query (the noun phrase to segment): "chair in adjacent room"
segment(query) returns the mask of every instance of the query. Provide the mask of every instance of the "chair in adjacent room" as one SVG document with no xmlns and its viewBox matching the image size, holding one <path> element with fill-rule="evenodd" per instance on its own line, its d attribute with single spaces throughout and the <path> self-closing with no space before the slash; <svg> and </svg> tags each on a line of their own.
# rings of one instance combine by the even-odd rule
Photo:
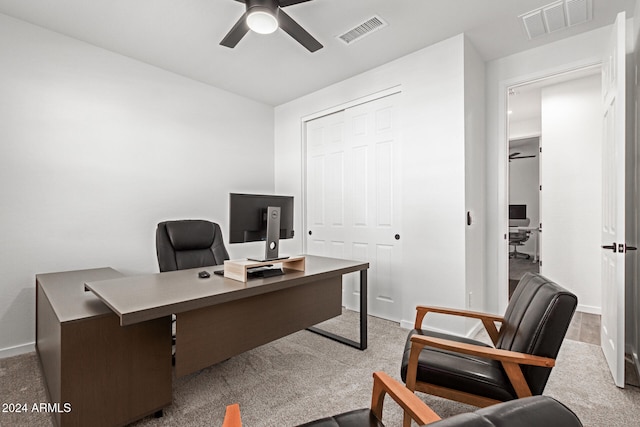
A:
<svg viewBox="0 0 640 427">
<path fill-rule="evenodd" d="M 527 230 L 520 230 L 514 228 L 514 231 L 509 230 L 509 245 L 514 247 L 513 251 L 509 252 L 509 258 L 515 258 L 522 257 L 520 258 L 530 259 L 530 255 L 517 251 L 518 246 L 523 246 L 530 236 L 531 231 Z M 516 219 L 509 219 L 509 227 L 528 227 L 530 223 L 530 218 L 520 220 Z"/>
<path fill-rule="evenodd" d="M 523 276 L 515 290 L 503 316 L 446 308 L 418 306 L 414 328 L 408 336 L 401 364 L 401 376 L 409 389 L 482 407 L 513 399 L 542 394 L 577 305 L 577 299 L 575 295 L 539 274 L 528 272 Z M 476 340 L 423 329 L 423 321 L 427 313 L 438 313 L 481 320 L 494 346 Z"/>
<path fill-rule="evenodd" d="M 507 402 L 470 413 L 459 414 L 443 420 L 426 404 L 400 383 L 383 372 L 373 373 L 374 383 L 370 408 L 359 409 L 305 423 L 298 427 L 384 427 L 382 420 L 383 404 L 386 393 L 407 412 L 418 425 L 431 425 L 435 427 L 506 427 L 510 426 L 529 427 L 543 426 L 548 427 L 581 427 L 582 423 L 574 413 L 561 403 L 550 397 L 538 396 Z M 242 423 L 238 404 L 228 405 L 222 427 L 241 427 Z"/>
<path fill-rule="evenodd" d="M 178 220 L 176 221 L 166 221 L 158 224 L 156 232 L 156 245 L 157 255 L 160 272 L 171 271 L 219 265 L 223 264 L 225 260 L 229 260 L 229 255 L 224 245 L 222 232 L 218 224 L 204 220 Z"/>
</svg>

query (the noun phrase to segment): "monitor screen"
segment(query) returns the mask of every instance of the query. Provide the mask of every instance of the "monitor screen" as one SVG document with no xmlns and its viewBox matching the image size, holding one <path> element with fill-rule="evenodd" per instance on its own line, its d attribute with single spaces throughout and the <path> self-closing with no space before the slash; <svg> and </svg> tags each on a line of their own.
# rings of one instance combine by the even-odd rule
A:
<svg viewBox="0 0 640 427">
<path fill-rule="evenodd" d="M 515 204 L 513 205 L 509 205 L 509 219 L 527 219 L 526 205 L 522 204 Z"/>
<path fill-rule="evenodd" d="M 262 195 L 230 193 L 230 220 L 229 243 L 240 243 L 256 241 L 263 241 L 266 239 L 267 225 L 267 209 L 269 206 L 276 207 L 280 207 L 281 211 L 280 218 L 280 239 L 288 239 L 294 237 L 293 222 L 294 200 L 293 196 Z"/>
</svg>

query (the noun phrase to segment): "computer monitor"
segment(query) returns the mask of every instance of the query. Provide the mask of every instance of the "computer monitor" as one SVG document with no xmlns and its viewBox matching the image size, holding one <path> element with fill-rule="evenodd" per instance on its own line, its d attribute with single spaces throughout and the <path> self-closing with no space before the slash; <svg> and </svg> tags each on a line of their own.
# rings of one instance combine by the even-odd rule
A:
<svg viewBox="0 0 640 427">
<path fill-rule="evenodd" d="M 509 219 L 526 219 L 527 217 L 526 205 L 524 204 L 510 204 L 509 207 Z"/>
<path fill-rule="evenodd" d="M 288 239 L 294 237 L 293 222 L 294 203 L 293 196 L 265 195 L 230 193 L 230 220 L 229 243 L 240 243 L 258 241 L 265 241 L 265 255 L 263 260 L 273 260 L 279 258 L 279 239 Z"/>
</svg>

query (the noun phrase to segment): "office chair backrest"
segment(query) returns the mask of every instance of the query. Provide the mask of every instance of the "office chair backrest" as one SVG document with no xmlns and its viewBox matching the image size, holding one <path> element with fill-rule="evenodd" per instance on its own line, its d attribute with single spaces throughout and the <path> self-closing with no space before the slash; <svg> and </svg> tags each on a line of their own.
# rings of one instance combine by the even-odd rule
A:
<svg viewBox="0 0 640 427">
<path fill-rule="evenodd" d="M 158 224 L 156 232 L 156 245 L 159 268 L 161 272 L 178 270 L 223 264 L 224 260 L 229 260 L 229 255 L 224 245 L 221 229 L 218 224 L 203 220 L 181 220 L 177 221 L 166 221 Z"/>
<path fill-rule="evenodd" d="M 556 358 L 565 335 L 577 305 L 577 297 L 553 282 L 538 274 L 528 272 L 522 277 L 513 294 L 506 310 L 496 346 L 498 348 L 552 358 Z M 542 394 L 552 368 L 527 366 L 522 366 L 523 374 L 533 394 Z"/>
</svg>

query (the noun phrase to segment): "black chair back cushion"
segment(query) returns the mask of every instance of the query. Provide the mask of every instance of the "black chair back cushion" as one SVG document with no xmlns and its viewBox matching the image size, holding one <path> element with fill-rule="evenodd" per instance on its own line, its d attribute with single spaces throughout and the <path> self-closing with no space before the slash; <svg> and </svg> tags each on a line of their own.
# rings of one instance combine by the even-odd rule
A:
<svg viewBox="0 0 640 427">
<path fill-rule="evenodd" d="M 552 358 L 556 358 L 577 305 L 577 297 L 541 275 L 527 272 L 520 281 L 507 307 L 496 348 Z M 522 370 L 533 395 L 542 394 L 552 368 L 526 366 L 522 365 Z"/>
<path fill-rule="evenodd" d="M 218 224 L 203 220 L 181 220 L 177 221 L 166 221 L 158 224 L 156 232 L 156 245 L 159 268 L 161 272 L 218 265 L 223 264 L 224 260 L 228 260 L 229 256 L 224 244 L 221 230 Z"/>
<path fill-rule="evenodd" d="M 582 423 L 574 413 L 563 404 L 548 396 L 534 396 L 510 401 L 491 406 L 468 413 L 459 414 L 428 425 L 435 427 L 536 427 L 540 426 L 549 427 L 581 427 Z M 353 411 L 331 417 L 320 419 L 297 427 L 385 427 L 382 423 L 378 420 L 368 408 Z"/>
</svg>

